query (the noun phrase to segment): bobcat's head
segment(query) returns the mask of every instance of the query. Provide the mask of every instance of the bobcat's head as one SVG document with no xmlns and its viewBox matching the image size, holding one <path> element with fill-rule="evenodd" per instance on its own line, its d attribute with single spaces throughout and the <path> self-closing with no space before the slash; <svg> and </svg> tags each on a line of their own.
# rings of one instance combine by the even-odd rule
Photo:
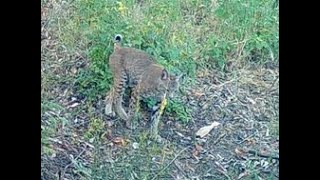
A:
<svg viewBox="0 0 320 180">
<path fill-rule="evenodd" d="M 142 88 L 146 90 L 154 90 L 155 95 L 157 96 L 161 96 L 166 93 L 169 97 L 173 97 L 175 93 L 179 88 L 180 82 L 182 75 L 177 76 L 175 75 L 169 74 L 167 70 L 163 67 L 159 65 L 154 64 L 149 67 L 145 72 L 146 72 L 144 78 L 143 76 Z"/>
</svg>

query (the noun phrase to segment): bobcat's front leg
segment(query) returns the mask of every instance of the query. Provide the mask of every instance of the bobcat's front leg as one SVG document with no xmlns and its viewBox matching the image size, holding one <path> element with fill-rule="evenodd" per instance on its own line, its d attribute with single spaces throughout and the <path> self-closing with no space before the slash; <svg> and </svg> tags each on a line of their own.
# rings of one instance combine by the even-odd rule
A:
<svg viewBox="0 0 320 180">
<path fill-rule="evenodd" d="M 134 128 L 131 126 L 131 122 L 136 118 L 139 111 L 140 106 L 140 102 L 139 91 L 138 87 L 135 87 L 131 95 L 131 97 L 129 105 L 128 114 L 128 118 L 126 122 L 126 126 L 129 128 Z"/>
<path fill-rule="evenodd" d="M 113 88 L 106 94 L 105 103 L 105 114 L 113 117 L 114 115 L 115 117 L 115 113 L 113 105 L 114 104 L 113 101 L 114 92 L 113 94 L 114 88 Z"/>
</svg>

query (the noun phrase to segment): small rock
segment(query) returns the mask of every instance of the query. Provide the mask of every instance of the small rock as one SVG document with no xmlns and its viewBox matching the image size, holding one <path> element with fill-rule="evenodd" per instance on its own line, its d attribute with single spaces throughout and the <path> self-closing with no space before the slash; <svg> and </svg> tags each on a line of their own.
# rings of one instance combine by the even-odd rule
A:
<svg viewBox="0 0 320 180">
<path fill-rule="evenodd" d="M 138 149 L 139 147 L 139 143 L 135 142 L 132 144 L 133 149 Z"/>
</svg>

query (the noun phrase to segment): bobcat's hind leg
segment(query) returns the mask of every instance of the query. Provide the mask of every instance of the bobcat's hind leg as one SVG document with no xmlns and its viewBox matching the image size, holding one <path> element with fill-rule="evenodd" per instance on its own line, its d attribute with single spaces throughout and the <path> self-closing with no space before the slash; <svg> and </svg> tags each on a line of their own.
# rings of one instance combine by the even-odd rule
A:
<svg viewBox="0 0 320 180">
<path fill-rule="evenodd" d="M 123 102 L 123 97 L 125 90 L 127 86 L 127 82 L 128 78 L 126 73 L 124 71 L 114 78 L 115 79 L 114 84 L 113 99 L 113 106 L 117 115 L 122 119 L 125 120 L 129 119 L 128 118 L 128 116 L 124 109 L 122 104 Z"/>
</svg>

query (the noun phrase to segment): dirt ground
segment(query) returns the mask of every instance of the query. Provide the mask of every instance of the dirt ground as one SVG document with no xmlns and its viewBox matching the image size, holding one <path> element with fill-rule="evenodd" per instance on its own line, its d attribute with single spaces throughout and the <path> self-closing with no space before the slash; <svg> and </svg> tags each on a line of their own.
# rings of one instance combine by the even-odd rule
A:
<svg viewBox="0 0 320 180">
<path fill-rule="evenodd" d="M 272 63 L 263 65 L 234 63 L 228 65 L 226 72 L 207 70 L 199 71 L 193 83 L 187 79 L 182 86 L 184 93 L 178 95 L 191 114 L 191 120 L 187 123 L 176 121 L 165 113 L 160 129 L 161 134 L 168 142 L 159 146 L 167 155 L 162 154 L 158 156 L 151 157 L 152 162 L 159 160 L 162 165 L 160 169 L 152 170 L 153 179 L 278 179 L 279 171 L 279 80 L 278 64 Z M 122 163 L 134 162 L 130 158 L 140 166 L 143 161 L 139 162 L 146 154 L 133 148 L 134 142 L 140 142 L 140 147 L 145 142 L 145 146 L 151 146 L 150 142 L 141 140 L 143 132 L 148 128 L 147 122 L 140 123 L 135 131 L 126 130 L 121 121 L 104 115 L 104 97 L 98 97 L 96 102 L 88 104 L 85 97 L 80 96 L 74 86 L 73 81 L 80 69 L 85 69 L 91 61 L 81 52 L 67 52 L 56 39 L 54 31 L 46 26 L 46 9 L 42 9 L 41 36 L 42 56 L 41 66 L 42 78 L 42 84 L 41 97 L 47 101 L 57 103 L 60 107 L 43 111 L 41 117 L 43 132 L 49 126 L 51 117 L 57 117 L 67 120 L 56 126 L 54 134 L 48 138 L 49 146 L 55 150 L 52 154 L 44 153 L 43 146 L 41 155 L 42 165 L 42 179 L 85 179 L 90 176 L 79 170 L 95 166 L 101 166 L 118 162 L 118 170 Z M 104 134 L 99 136 L 99 143 L 87 141 L 85 137 L 90 128 L 90 120 L 92 116 L 105 121 L 101 128 L 95 127 Z M 206 126 L 215 121 L 221 123 L 203 138 L 196 137 L 195 133 L 202 127 Z M 160 177 L 157 173 L 162 170 L 172 177 Z M 158 166 L 155 162 L 148 167 Z"/>
</svg>

